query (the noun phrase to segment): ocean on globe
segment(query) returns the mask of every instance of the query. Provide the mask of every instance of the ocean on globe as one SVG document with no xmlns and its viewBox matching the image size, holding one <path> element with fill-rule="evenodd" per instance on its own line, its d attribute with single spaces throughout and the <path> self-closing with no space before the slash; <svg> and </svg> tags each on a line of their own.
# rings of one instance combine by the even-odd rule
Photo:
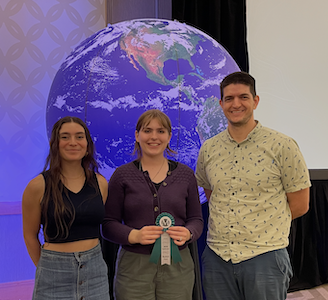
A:
<svg viewBox="0 0 328 300">
<path fill-rule="evenodd" d="M 173 159 L 186 164 L 194 170 L 200 146 L 203 142 L 226 128 L 227 122 L 219 104 L 220 95 L 219 84 L 226 75 L 239 70 L 238 66 L 226 50 L 216 41 L 205 33 L 189 25 L 175 21 L 156 19 L 138 19 L 109 25 L 83 41 L 63 62 L 53 81 L 48 98 L 46 120 L 48 136 L 53 125 L 59 118 L 67 115 L 79 117 L 86 122 L 95 143 L 100 171 L 108 180 L 116 167 L 135 159 L 132 155 L 135 139 L 135 127 L 138 117 L 147 110 L 156 108 L 166 113 L 172 121 L 172 137 L 170 145 L 177 153 Z"/>
</svg>

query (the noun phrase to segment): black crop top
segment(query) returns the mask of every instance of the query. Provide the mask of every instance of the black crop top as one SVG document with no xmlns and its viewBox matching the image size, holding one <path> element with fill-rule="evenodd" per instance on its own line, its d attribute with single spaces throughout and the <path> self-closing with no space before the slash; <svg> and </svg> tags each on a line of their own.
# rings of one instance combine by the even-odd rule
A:
<svg viewBox="0 0 328 300">
<path fill-rule="evenodd" d="M 85 181 L 84 185 L 78 193 L 75 193 L 69 190 L 65 186 L 62 195 L 65 203 L 70 204 L 65 191 L 66 190 L 71 203 L 75 211 L 75 218 L 72 224 L 67 238 L 63 238 L 59 237 L 55 238 L 57 234 L 57 230 L 53 213 L 54 203 L 50 201 L 47 215 L 48 217 L 48 224 L 46 234 L 47 239 L 46 242 L 57 243 L 62 243 L 96 238 L 100 237 L 100 224 L 102 223 L 105 213 L 104 205 L 95 172 L 94 174 L 94 179 L 98 189 L 96 189 Z M 44 177 L 46 182 L 48 172 L 41 173 Z M 41 224 L 44 225 L 44 218 L 41 218 Z"/>
</svg>

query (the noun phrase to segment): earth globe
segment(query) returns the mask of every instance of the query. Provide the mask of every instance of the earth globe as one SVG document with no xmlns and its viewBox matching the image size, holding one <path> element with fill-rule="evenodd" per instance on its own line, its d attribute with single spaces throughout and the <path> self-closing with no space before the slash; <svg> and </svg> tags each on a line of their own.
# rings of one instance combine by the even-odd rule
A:
<svg viewBox="0 0 328 300">
<path fill-rule="evenodd" d="M 239 70 L 238 66 L 231 56 L 218 42 L 202 31 L 189 25 L 175 21 L 156 19 L 137 19 L 109 25 L 91 36 L 77 46 L 61 65 L 53 81 L 48 97 L 46 118 L 47 130 L 49 136 L 53 125 L 59 118 L 69 115 L 78 117 L 85 121 L 95 142 L 100 171 L 108 180 L 115 168 L 134 159 L 132 155 L 135 139 L 135 127 L 138 117 L 147 110 L 156 108 L 164 112 L 170 117 L 172 124 L 172 137 L 170 145 L 177 153 L 172 159 L 182 162 L 195 169 L 199 148 L 204 141 L 225 129 L 227 122 L 219 104 L 220 94 L 219 84 L 226 75 Z"/>
</svg>

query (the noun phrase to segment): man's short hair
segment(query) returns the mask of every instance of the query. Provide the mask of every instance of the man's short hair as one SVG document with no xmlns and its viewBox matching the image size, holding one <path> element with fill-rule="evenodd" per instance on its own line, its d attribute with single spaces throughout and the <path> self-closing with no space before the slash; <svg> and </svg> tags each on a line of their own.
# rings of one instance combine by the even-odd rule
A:
<svg viewBox="0 0 328 300">
<path fill-rule="evenodd" d="M 235 72 L 228 75 L 223 79 L 220 85 L 221 100 L 223 100 L 223 89 L 229 85 L 232 84 L 242 84 L 248 86 L 249 86 L 251 94 L 252 94 L 254 98 L 256 95 L 255 83 L 255 79 L 249 74 L 245 72 L 239 71 L 240 72 Z"/>
</svg>

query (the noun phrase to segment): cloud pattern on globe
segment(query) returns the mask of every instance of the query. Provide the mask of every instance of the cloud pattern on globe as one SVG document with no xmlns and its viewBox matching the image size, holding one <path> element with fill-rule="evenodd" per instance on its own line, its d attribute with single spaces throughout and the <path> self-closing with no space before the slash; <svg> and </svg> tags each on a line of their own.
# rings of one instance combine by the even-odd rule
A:
<svg viewBox="0 0 328 300">
<path fill-rule="evenodd" d="M 132 154 L 135 138 L 135 127 L 138 117 L 146 110 L 155 108 L 163 111 L 171 118 L 173 131 L 170 147 L 178 152 L 174 159 L 184 163 L 195 169 L 199 148 L 204 141 L 225 129 L 227 122 L 219 104 L 220 93 L 219 84 L 225 76 L 240 69 L 224 48 L 215 40 L 203 32 L 191 26 L 175 21 L 155 19 L 138 19 L 109 25 L 85 40 L 70 54 L 62 64 L 55 77 L 48 98 L 46 119 L 48 136 L 54 123 L 60 118 L 68 115 L 80 117 L 88 126 L 95 142 L 100 170 L 108 179 L 116 167 L 133 160 Z"/>
</svg>

